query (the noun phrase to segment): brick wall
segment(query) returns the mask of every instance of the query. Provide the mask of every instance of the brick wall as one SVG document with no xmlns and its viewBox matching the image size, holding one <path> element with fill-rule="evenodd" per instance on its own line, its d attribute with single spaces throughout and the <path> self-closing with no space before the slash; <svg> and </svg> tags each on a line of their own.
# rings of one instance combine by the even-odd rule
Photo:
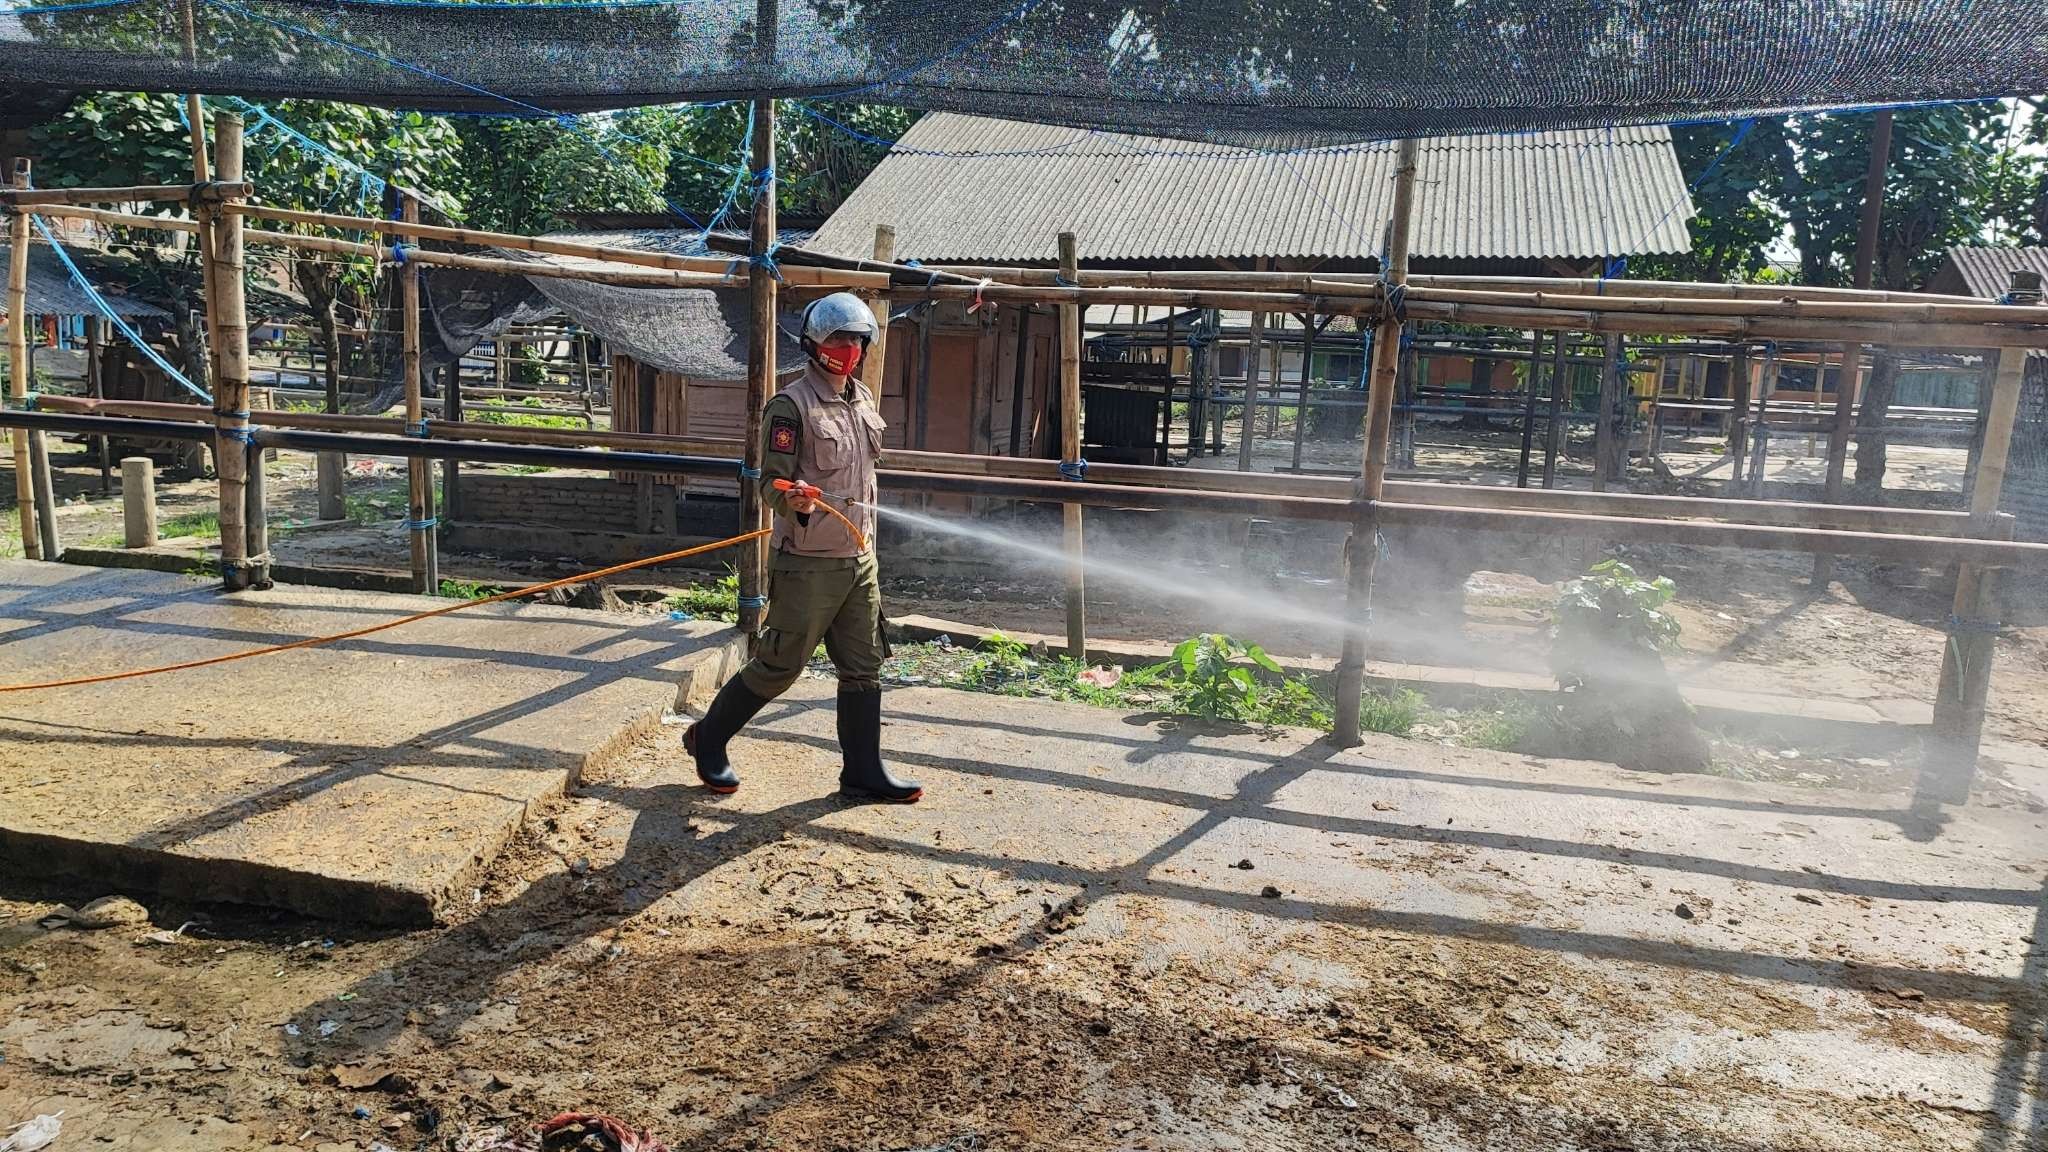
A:
<svg viewBox="0 0 2048 1152">
<path fill-rule="evenodd" d="M 594 532 L 635 533 L 640 531 L 635 487 L 604 477 L 563 477 L 539 475 L 481 475 L 465 472 L 460 479 L 461 519 L 467 523 L 519 524 Z M 659 533 L 674 533 L 676 490 L 658 485 L 654 491 L 654 530 Z"/>
</svg>

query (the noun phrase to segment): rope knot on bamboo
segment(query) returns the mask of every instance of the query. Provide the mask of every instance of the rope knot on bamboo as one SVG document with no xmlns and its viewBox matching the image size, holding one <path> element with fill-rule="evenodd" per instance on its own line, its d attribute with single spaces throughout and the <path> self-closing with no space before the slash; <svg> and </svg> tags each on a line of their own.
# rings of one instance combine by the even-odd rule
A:
<svg viewBox="0 0 2048 1152">
<path fill-rule="evenodd" d="M 1088 463 L 1085 459 L 1077 459 L 1073 461 L 1061 461 L 1058 467 L 1062 478 L 1071 481 L 1085 481 Z"/>
<path fill-rule="evenodd" d="M 1950 614 L 1946 620 L 1946 632 L 1962 634 L 1989 634 L 1996 635 L 2005 633 L 2005 625 L 1999 620 Z"/>
<path fill-rule="evenodd" d="M 741 464 L 739 468 L 739 474 L 743 479 L 754 480 L 758 480 L 762 478 L 763 473 L 759 468 Z"/>
<path fill-rule="evenodd" d="M 737 606 L 742 609 L 751 610 L 764 609 L 768 603 L 768 598 L 763 596 L 740 596 L 737 600 Z"/>
</svg>

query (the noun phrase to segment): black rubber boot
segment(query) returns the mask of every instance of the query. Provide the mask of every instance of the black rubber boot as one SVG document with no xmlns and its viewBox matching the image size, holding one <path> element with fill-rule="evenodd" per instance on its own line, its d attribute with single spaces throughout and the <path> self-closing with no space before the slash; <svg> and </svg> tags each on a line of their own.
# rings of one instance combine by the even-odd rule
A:
<svg viewBox="0 0 2048 1152">
<path fill-rule="evenodd" d="M 840 691 L 837 701 L 837 725 L 843 760 L 840 784 L 842 792 L 897 803 L 913 803 L 922 797 L 922 788 L 917 783 L 896 778 L 885 768 L 880 754 L 881 694 L 878 690 L 864 691 Z"/>
<path fill-rule="evenodd" d="M 738 790 L 740 783 L 726 756 L 727 742 L 770 701 L 756 695 L 745 684 L 741 677 L 734 676 L 721 689 L 703 718 L 690 726 L 683 735 L 683 747 L 693 757 L 699 778 L 710 791 L 720 794 L 732 794 Z"/>
</svg>

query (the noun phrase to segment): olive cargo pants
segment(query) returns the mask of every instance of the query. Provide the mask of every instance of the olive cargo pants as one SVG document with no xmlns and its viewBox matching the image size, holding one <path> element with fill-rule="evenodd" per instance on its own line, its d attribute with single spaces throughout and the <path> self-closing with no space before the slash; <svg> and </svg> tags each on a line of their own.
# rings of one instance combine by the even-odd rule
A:
<svg viewBox="0 0 2048 1152">
<path fill-rule="evenodd" d="M 873 550 L 859 557 L 812 557 L 777 551 L 771 555 L 770 602 L 764 631 L 757 641 L 752 659 L 740 674 L 749 691 L 770 700 L 784 692 L 798 679 L 821 639 L 837 669 L 843 691 L 880 691 L 880 665 L 887 652 L 881 628 L 878 568 Z"/>
</svg>

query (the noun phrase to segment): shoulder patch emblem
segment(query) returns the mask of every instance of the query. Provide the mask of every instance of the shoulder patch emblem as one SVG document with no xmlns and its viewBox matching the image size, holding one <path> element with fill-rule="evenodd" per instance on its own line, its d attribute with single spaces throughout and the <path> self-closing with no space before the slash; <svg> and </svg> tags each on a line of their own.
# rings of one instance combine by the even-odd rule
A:
<svg viewBox="0 0 2048 1152">
<path fill-rule="evenodd" d="M 784 417 L 776 417 L 771 420 L 770 445 L 772 451 L 782 454 L 791 454 L 797 450 L 799 424 L 795 420 Z"/>
</svg>

